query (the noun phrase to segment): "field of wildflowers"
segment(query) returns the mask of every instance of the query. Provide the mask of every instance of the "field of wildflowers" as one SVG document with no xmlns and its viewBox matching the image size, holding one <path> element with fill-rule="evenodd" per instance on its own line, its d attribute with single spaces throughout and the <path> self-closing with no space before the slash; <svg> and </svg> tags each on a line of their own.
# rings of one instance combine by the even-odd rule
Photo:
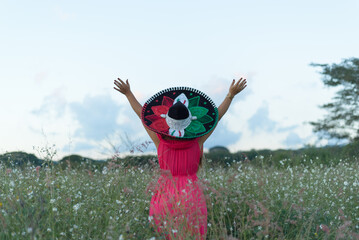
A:
<svg viewBox="0 0 359 240">
<path fill-rule="evenodd" d="M 243 161 L 234 161 L 226 167 L 213 167 L 205 162 L 198 174 L 207 196 L 208 218 L 208 239 L 359 239 L 359 161 L 338 160 L 336 165 L 313 164 L 316 160 L 303 156 L 301 161 L 307 163 L 293 166 L 290 159 L 281 160 L 279 166 L 271 167 Z M 100 171 L 87 166 L 72 168 L 70 164 L 65 170 L 49 164 L 43 167 L 28 166 L 22 169 L 9 167 L 0 163 L 0 239 L 164 239 L 156 234 L 148 217 L 149 207 L 153 186 L 159 173 L 158 167 L 140 167 L 126 166 L 115 159 Z M 266 162 L 265 158 L 258 156 L 258 161 Z M 172 228 L 172 232 L 178 231 Z"/>
</svg>

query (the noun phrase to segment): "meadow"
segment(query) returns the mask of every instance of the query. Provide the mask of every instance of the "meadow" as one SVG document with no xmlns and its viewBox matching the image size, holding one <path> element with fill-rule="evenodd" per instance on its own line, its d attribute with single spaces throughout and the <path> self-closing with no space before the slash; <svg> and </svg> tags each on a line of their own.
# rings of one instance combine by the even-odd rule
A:
<svg viewBox="0 0 359 240">
<path fill-rule="evenodd" d="M 259 155 L 253 161 L 245 160 L 227 162 L 226 166 L 211 166 L 211 159 L 206 159 L 198 174 L 205 192 L 208 210 L 208 239 L 359 239 L 359 159 L 337 159 L 334 164 L 319 164 L 319 158 L 311 158 L 302 154 L 300 163 L 292 164 L 292 158 L 282 158 L 276 166 L 266 164 L 270 159 Z M 22 168 L 10 167 L 0 163 L 0 239 L 165 239 L 156 234 L 148 216 L 150 202 L 156 180 L 159 174 L 155 159 L 145 166 L 129 166 L 115 157 L 100 170 L 85 164 L 75 168 L 69 162 L 67 168 L 61 168 L 50 163 L 41 167 L 28 164 Z M 169 235 L 180 230 L 168 229 Z"/>
</svg>

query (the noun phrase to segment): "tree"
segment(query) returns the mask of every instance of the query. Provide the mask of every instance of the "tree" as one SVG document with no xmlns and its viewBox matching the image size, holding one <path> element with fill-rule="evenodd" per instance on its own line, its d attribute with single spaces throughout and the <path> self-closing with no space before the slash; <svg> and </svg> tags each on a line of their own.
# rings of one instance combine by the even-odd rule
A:
<svg viewBox="0 0 359 240">
<path fill-rule="evenodd" d="M 335 138 L 341 140 L 345 139 L 351 141 L 359 140 L 359 58 L 350 58 L 344 60 L 338 64 L 320 64 L 312 63 L 311 66 L 322 68 L 323 82 L 327 87 L 336 87 L 338 88 L 331 102 L 320 106 L 323 109 L 327 110 L 328 112 L 323 119 L 316 122 L 309 122 L 314 127 L 313 131 L 319 134 L 320 138 Z"/>
</svg>

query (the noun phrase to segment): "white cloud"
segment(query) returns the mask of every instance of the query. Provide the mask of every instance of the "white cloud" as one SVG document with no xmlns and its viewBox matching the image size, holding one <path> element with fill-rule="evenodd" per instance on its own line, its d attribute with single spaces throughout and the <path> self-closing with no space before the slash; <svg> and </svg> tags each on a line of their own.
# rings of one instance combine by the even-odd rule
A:
<svg viewBox="0 0 359 240">
<path fill-rule="evenodd" d="M 242 134 L 240 133 L 236 133 L 230 130 L 225 122 L 222 121 L 218 123 L 218 124 L 212 135 L 208 138 L 204 145 L 204 149 L 209 149 L 215 146 L 224 146 L 226 147 L 230 145 L 234 142 L 236 142 L 241 138 Z"/>
<path fill-rule="evenodd" d="M 37 72 L 34 77 L 34 79 L 35 83 L 39 85 L 43 84 L 44 81 L 48 79 L 49 73 L 47 71 L 43 71 L 41 72 Z"/>
<path fill-rule="evenodd" d="M 40 107 L 31 111 L 33 115 L 41 115 L 49 119 L 55 119 L 60 117 L 64 115 L 67 103 L 67 101 L 64 94 L 65 89 L 63 88 L 57 88 L 49 95 L 45 96 Z"/>
<path fill-rule="evenodd" d="M 58 6 L 55 9 L 56 16 L 63 21 L 67 21 L 73 19 L 74 19 L 75 15 L 74 13 L 69 13 L 71 12 L 65 11 L 62 7 Z"/>
<path fill-rule="evenodd" d="M 283 144 L 287 147 L 294 148 L 303 147 L 304 138 L 303 140 L 299 135 L 294 132 L 290 132 L 287 136 L 283 142 Z"/>
<path fill-rule="evenodd" d="M 279 124 L 275 121 L 269 118 L 269 113 L 268 104 L 265 102 L 261 107 L 257 109 L 257 111 L 248 119 L 249 130 L 253 132 L 259 132 L 264 131 L 269 132 L 273 132 L 278 125 Z"/>
<path fill-rule="evenodd" d="M 80 128 L 75 131 L 75 137 L 79 137 L 84 138 L 90 140 L 99 140 L 104 139 L 107 135 L 116 130 L 118 126 L 116 122 L 120 107 L 112 100 L 110 96 L 105 95 L 101 96 L 92 96 L 94 97 L 86 96 L 82 103 L 76 102 L 70 103 L 70 108 L 76 120 L 79 124 Z"/>
</svg>

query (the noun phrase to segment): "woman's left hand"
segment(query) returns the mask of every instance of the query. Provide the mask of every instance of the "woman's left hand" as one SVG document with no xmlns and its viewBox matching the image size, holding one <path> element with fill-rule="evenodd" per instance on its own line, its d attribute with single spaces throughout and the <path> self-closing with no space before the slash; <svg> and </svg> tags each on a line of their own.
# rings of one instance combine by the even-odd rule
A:
<svg viewBox="0 0 359 240">
<path fill-rule="evenodd" d="M 241 78 L 235 83 L 235 79 L 233 79 L 232 83 L 229 89 L 229 95 L 230 93 L 231 97 L 233 97 L 240 92 L 247 86 L 246 83 L 247 83 L 246 80 L 247 79 Z"/>
<path fill-rule="evenodd" d="M 114 80 L 114 83 L 117 87 L 118 88 L 114 87 L 115 91 L 116 90 L 127 96 L 127 94 L 129 94 L 131 92 L 130 85 L 128 81 L 128 79 L 125 81 L 127 82 L 125 82 L 119 78 L 117 79 L 119 80 Z"/>
</svg>

